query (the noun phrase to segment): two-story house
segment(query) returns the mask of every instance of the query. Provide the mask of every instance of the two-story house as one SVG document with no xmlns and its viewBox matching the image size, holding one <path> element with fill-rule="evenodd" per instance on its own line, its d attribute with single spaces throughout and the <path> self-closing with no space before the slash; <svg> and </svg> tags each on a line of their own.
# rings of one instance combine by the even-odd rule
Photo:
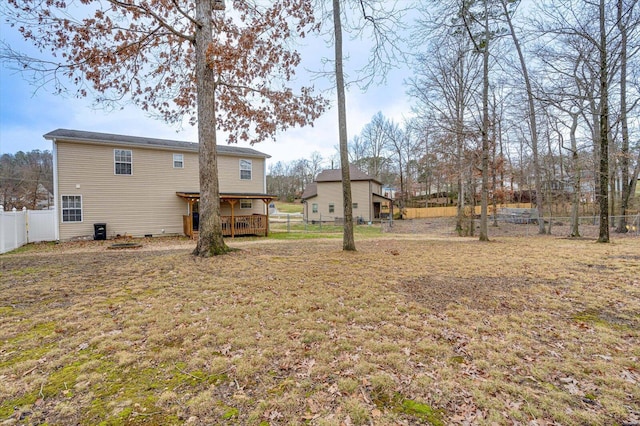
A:
<svg viewBox="0 0 640 426">
<path fill-rule="evenodd" d="M 328 169 L 319 173 L 314 182 L 307 186 L 301 198 L 304 205 L 303 216 L 305 221 L 333 221 L 343 219 L 343 202 L 342 169 Z M 393 209 L 392 199 L 382 195 L 382 183 L 353 166 L 349 167 L 352 197 L 352 213 L 355 220 L 370 222 L 392 217 Z"/>
<path fill-rule="evenodd" d="M 198 224 L 199 179 L 198 143 L 62 129 L 58 129 L 44 135 L 53 145 L 54 177 L 54 193 L 57 211 L 56 238 L 60 240 L 96 236 L 96 229 L 102 229 L 107 238 L 122 236 L 197 235 Z M 223 232 L 227 236 L 250 234 L 266 235 L 268 231 L 268 204 L 274 197 L 266 195 L 266 160 L 270 156 L 253 149 L 234 146 L 217 146 Z"/>
</svg>

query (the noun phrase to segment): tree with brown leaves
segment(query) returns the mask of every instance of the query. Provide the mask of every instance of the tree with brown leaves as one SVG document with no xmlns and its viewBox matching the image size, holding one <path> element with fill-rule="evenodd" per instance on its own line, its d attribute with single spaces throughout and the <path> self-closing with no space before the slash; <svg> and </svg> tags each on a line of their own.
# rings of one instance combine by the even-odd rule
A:
<svg viewBox="0 0 640 426">
<path fill-rule="evenodd" d="M 198 125 L 200 179 L 200 230 L 195 255 L 202 256 L 224 254 L 229 250 L 222 238 L 216 147 L 218 131 L 226 133 L 229 143 L 244 141 L 255 143 L 274 137 L 276 131 L 297 125 L 308 125 L 324 111 L 327 104 L 308 87 L 300 87 L 296 93 L 288 86 L 301 59 L 299 53 L 291 47 L 291 39 L 304 36 L 317 29 L 310 0 L 231 1 L 225 6 L 224 0 L 45 0 L 9 0 L 0 9 L 6 20 L 40 51 L 39 57 L 26 56 L 6 45 L 1 57 L 11 60 L 30 72 L 36 81 L 54 85 L 56 92 L 68 92 L 67 82 L 77 87 L 76 96 L 93 96 L 103 107 L 119 104 L 125 99 L 171 123 L 179 123 L 186 117 Z"/>
</svg>

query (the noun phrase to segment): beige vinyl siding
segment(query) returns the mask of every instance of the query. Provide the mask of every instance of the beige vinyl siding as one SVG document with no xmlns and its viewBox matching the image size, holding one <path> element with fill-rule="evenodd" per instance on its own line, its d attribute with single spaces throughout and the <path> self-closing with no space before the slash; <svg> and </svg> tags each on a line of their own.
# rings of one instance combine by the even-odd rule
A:
<svg viewBox="0 0 640 426">
<path fill-rule="evenodd" d="M 252 202 L 252 209 L 240 209 L 240 200 L 237 201 L 233 207 L 233 216 L 243 216 L 255 214 L 265 214 L 265 204 L 262 200 L 258 200 L 254 199 Z M 232 209 L 230 204 L 224 201 L 221 205 L 221 216 L 232 216 Z"/>
<path fill-rule="evenodd" d="M 133 175 L 114 175 L 114 146 L 110 146 L 63 142 L 57 141 L 58 178 L 58 198 L 62 195 L 82 195 L 83 222 L 63 223 L 60 216 L 60 239 L 64 240 L 80 236 L 92 236 L 94 223 L 107 223 L 107 238 L 119 235 L 143 236 L 146 234 L 161 235 L 163 229 L 165 234 L 183 234 L 182 217 L 187 211 L 187 203 L 176 195 L 176 191 L 198 191 L 198 160 L 196 152 L 180 152 L 175 150 L 158 150 L 135 147 L 116 147 L 132 150 Z M 184 157 L 184 169 L 173 168 L 173 153 L 182 153 Z M 61 204 L 59 198 L 55 203 Z"/>
<path fill-rule="evenodd" d="M 224 156 L 218 156 L 219 182 L 221 192 L 230 193 L 265 193 L 266 191 L 264 180 L 265 172 L 265 159 L 252 157 Z M 252 161 L 252 176 L 251 180 L 240 180 L 240 158 Z"/>
<path fill-rule="evenodd" d="M 264 158 L 230 156 L 224 155 L 218 156 L 219 179 L 220 191 L 224 193 L 241 194 L 246 193 L 251 194 L 262 193 L 266 193 L 265 182 L 265 166 L 266 162 Z M 261 200 L 254 199 L 252 205 L 252 209 L 240 209 L 240 200 L 233 206 L 233 215 L 236 216 L 266 213 L 265 203 Z M 251 180 L 244 180 L 240 179 L 240 159 L 250 160 L 252 164 L 252 169 Z M 230 216 L 232 212 L 231 206 L 224 201 L 221 205 L 221 215 L 226 216 Z"/>
</svg>

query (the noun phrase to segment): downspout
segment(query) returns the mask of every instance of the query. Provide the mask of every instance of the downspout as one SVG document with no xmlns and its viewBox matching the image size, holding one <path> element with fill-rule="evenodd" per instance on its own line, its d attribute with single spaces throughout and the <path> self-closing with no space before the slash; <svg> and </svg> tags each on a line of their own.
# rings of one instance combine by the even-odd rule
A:
<svg viewBox="0 0 640 426">
<path fill-rule="evenodd" d="M 266 162 L 266 158 L 264 158 L 263 173 L 263 193 L 267 195 L 267 188 L 266 171 L 267 167 Z M 268 216 L 268 212 L 269 204 L 270 201 L 264 202 L 264 200 L 263 199 L 264 204 L 266 204 L 262 207 L 264 208 L 263 214 L 265 214 Z M 268 219 L 268 217 L 267 216 L 267 221 Z"/>
<path fill-rule="evenodd" d="M 62 201 L 59 197 L 58 178 L 58 172 L 57 149 L 57 141 L 54 137 L 52 140 L 52 149 L 53 171 L 53 176 L 54 206 L 54 228 L 55 240 L 58 241 L 60 240 L 59 217 L 60 211 L 59 207 Z"/>
</svg>

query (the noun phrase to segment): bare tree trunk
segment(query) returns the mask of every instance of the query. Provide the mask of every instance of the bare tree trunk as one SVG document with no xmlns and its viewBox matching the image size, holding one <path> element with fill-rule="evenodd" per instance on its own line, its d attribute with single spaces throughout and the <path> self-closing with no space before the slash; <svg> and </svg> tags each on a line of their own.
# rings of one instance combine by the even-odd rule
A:
<svg viewBox="0 0 640 426">
<path fill-rule="evenodd" d="M 456 232 L 461 236 L 467 236 L 466 232 L 465 234 L 463 224 L 465 219 L 464 216 L 464 208 L 465 204 L 464 191 L 462 164 L 461 153 L 458 154 L 457 165 L 458 172 L 457 177 L 457 190 L 458 188 L 457 207 Z"/>
<path fill-rule="evenodd" d="M 640 153 L 638 153 L 638 155 L 636 159 L 636 164 L 630 180 L 630 186 L 629 190 L 630 194 L 635 194 L 636 192 L 637 185 L 638 179 L 640 176 Z M 640 202 L 640 200 L 639 200 L 635 202 Z"/>
<path fill-rule="evenodd" d="M 536 196 L 536 208 L 538 212 L 539 221 L 539 234 L 545 234 L 545 227 L 543 218 L 542 185 L 540 177 L 540 170 L 538 150 L 538 133 L 535 106 L 533 93 L 526 63 L 518 38 L 515 33 L 511 17 L 507 6 L 508 0 L 500 0 L 503 7 L 504 13 L 520 63 L 526 88 L 527 94 L 532 147 Z"/>
<path fill-rule="evenodd" d="M 470 198 L 468 201 L 468 209 L 469 215 L 467 219 L 467 236 L 473 237 L 475 233 L 475 213 L 477 204 L 476 189 L 476 182 L 474 176 L 474 170 L 477 166 L 475 162 L 471 162 L 469 167 L 468 186 L 468 193 Z"/>
<path fill-rule="evenodd" d="M 598 242 L 605 243 L 609 243 L 609 196 L 608 191 L 609 169 L 609 157 L 608 152 L 609 148 L 608 101 L 608 79 L 607 43 L 605 20 L 605 0 L 600 0 L 599 9 L 600 43 L 600 133 L 599 185 L 599 215 L 600 221 Z"/>
<path fill-rule="evenodd" d="M 628 37 L 625 18 L 622 16 L 623 12 L 623 0 L 618 0 L 617 8 L 618 14 L 617 18 L 619 31 L 621 36 L 620 47 L 620 103 L 621 125 L 622 140 L 621 153 L 621 177 L 622 183 L 620 220 L 616 231 L 620 233 L 627 233 L 626 213 L 629 207 L 629 202 L 631 194 L 630 190 L 631 184 L 629 180 L 629 165 L 630 161 L 628 121 L 627 112 L 626 91 L 627 69 L 627 43 Z"/>
<path fill-rule="evenodd" d="M 456 121 L 456 155 L 457 181 L 458 196 L 457 205 L 457 211 L 456 230 L 459 236 L 468 236 L 468 231 L 466 234 L 463 230 L 464 228 L 463 223 L 465 220 L 464 213 L 465 201 L 463 163 L 464 144 L 463 127 L 463 117 L 461 101 L 460 100 L 455 110 L 457 114 Z"/>
<path fill-rule="evenodd" d="M 553 215 L 553 211 L 554 199 L 552 182 L 554 177 L 554 171 L 553 162 L 551 159 L 551 166 L 545 166 L 545 176 L 548 183 L 545 187 L 545 198 L 547 201 L 549 222 L 547 232 L 549 235 L 552 233 Z M 551 146 L 551 138 L 547 136 L 549 153 L 548 152 L 549 157 L 552 157 Z M 538 222 L 544 221 L 544 218 L 539 218 Z"/>
<path fill-rule="evenodd" d="M 333 0 L 333 12 L 335 47 L 335 67 L 338 109 L 339 129 L 339 141 L 342 176 L 343 198 L 344 225 L 343 240 L 343 251 L 356 251 L 354 236 L 351 187 L 348 154 L 348 149 L 346 111 L 346 102 L 343 67 L 342 32 L 341 19 L 340 0 Z"/>
<path fill-rule="evenodd" d="M 481 178 L 481 212 L 479 241 L 488 241 L 488 228 L 487 224 L 488 202 L 488 179 L 489 157 L 489 108 L 488 104 L 489 88 L 489 39 L 490 35 L 488 19 L 487 0 L 484 1 L 484 38 L 485 36 L 483 51 L 483 81 L 482 104 L 482 131 Z"/>
<path fill-rule="evenodd" d="M 498 126 L 497 125 L 497 106 L 496 101 L 495 92 L 493 92 L 492 134 L 491 142 L 492 160 L 491 158 L 492 166 L 492 194 L 493 222 L 493 227 L 498 227 L 497 210 L 497 199 L 496 195 L 497 187 L 497 172 L 496 168 L 497 162 L 496 154 L 497 146 L 497 141 L 496 134 Z"/>
<path fill-rule="evenodd" d="M 571 226 L 570 237 L 580 237 L 579 226 L 579 210 L 581 187 L 581 168 L 579 163 L 577 142 L 576 137 L 576 132 L 578 125 L 578 113 L 571 113 L 572 124 L 570 129 L 571 151 L 572 156 L 573 188 L 571 212 Z"/>
<path fill-rule="evenodd" d="M 222 234 L 219 189 L 217 164 L 216 137 L 215 91 L 215 82 L 212 68 L 208 66 L 207 50 L 212 41 L 213 33 L 211 17 L 212 9 L 212 0 L 196 0 L 196 18 L 199 24 L 196 28 L 196 39 L 195 43 L 196 57 L 197 110 L 198 118 L 199 164 L 200 200 L 199 238 L 193 254 L 205 257 L 227 253 L 231 249 L 225 244 Z"/>
</svg>

